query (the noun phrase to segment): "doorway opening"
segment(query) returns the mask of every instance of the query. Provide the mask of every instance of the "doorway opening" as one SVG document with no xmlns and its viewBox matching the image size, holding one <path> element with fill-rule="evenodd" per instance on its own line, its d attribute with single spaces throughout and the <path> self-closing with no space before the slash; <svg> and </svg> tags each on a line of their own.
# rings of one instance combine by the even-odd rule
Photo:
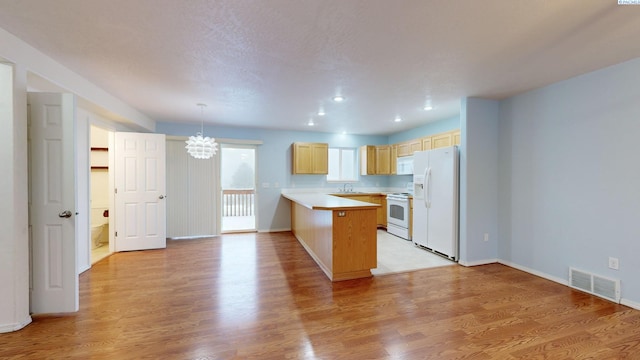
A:
<svg viewBox="0 0 640 360">
<path fill-rule="evenodd" d="M 222 222 L 221 233 L 240 232 L 251 232 L 256 231 L 256 191 L 255 168 L 256 150 L 255 146 L 240 145 L 234 144 L 223 144 L 220 149 L 221 171 L 221 215 Z"/>
<path fill-rule="evenodd" d="M 91 250 L 91 265 L 110 255 L 109 236 L 109 198 L 110 194 L 109 187 L 109 131 L 92 125 L 90 129 L 90 227 L 89 247 Z"/>
</svg>

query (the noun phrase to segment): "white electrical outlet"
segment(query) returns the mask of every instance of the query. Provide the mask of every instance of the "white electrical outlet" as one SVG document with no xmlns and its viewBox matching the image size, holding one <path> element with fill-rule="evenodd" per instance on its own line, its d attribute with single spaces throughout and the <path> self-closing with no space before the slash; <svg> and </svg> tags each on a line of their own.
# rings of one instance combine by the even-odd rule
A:
<svg viewBox="0 0 640 360">
<path fill-rule="evenodd" d="M 610 269 L 618 270 L 619 268 L 619 258 L 609 257 L 608 262 L 609 265 L 608 265 Z"/>
<path fill-rule="evenodd" d="M 488 233 L 484 233 L 484 240 L 485 242 L 489 241 L 489 235 Z"/>
</svg>

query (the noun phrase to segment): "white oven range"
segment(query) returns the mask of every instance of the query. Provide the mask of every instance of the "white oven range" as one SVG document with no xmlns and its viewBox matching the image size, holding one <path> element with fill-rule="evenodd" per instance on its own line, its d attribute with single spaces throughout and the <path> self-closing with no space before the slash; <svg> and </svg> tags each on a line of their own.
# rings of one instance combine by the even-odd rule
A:
<svg viewBox="0 0 640 360">
<path fill-rule="evenodd" d="M 392 193 L 387 195 L 386 199 L 387 201 L 387 232 L 407 240 L 411 240 L 409 229 L 410 203 L 409 205 L 410 193 Z"/>
</svg>

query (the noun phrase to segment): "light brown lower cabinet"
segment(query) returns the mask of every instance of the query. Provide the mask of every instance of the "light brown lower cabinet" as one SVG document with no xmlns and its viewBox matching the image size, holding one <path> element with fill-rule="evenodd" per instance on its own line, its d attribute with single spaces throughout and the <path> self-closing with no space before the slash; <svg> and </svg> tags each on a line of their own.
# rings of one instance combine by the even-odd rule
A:
<svg viewBox="0 0 640 360">
<path fill-rule="evenodd" d="M 376 217 L 376 208 L 339 209 L 331 210 L 315 210 L 296 202 L 291 201 L 291 210 L 292 231 L 294 235 L 331 281 L 338 281 L 368 277 L 372 277 L 370 269 L 377 267 Z"/>
<path fill-rule="evenodd" d="M 376 216 L 377 226 L 385 228 L 387 227 L 387 216 L 386 195 L 380 194 L 335 194 L 333 195 L 354 200 L 373 203 L 381 205 L 377 210 Z"/>
<path fill-rule="evenodd" d="M 387 221 L 386 200 L 386 196 L 382 195 L 371 195 L 369 202 L 381 205 L 377 210 L 377 226 L 385 228 L 387 227 Z"/>
</svg>

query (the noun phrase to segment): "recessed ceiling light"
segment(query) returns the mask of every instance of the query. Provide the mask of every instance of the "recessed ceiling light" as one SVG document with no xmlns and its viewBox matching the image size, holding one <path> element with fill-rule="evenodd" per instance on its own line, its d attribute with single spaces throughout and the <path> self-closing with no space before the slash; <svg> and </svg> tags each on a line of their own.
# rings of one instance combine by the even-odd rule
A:
<svg viewBox="0 0 640 360">
<path fill-rule="evenodd" d="M 318 116 L 322 116 L 326 115 L 326 114 L 323 108 L 320 108 L 317 113 Z"/>
<path fill-rule="evenodd" d="M 333 101 L 336 102 L 343 102 L 345 100 L 344 96 L 340 95 L 337 95 L 333 97 Z"/>
<path fill-rule="evenodd" d="M 402 120 L 403 119 L 399 116 L 396 116 L 394 120 L 396 122 L 401 122 Z"/>
<path fill-rule="evenodd" d="M 428 96 L 424 104 L 423 110 L 428 111 L 432 110 L 433 108 L 431 98 L 432 97 Z"/>
<path fill-rule="evenodd" d="M 309 120 L 307 125 L 310 126 L 314 126 L 315 124 L 313 120 L 314 119 L 311 119 Z"/>
</svg>

